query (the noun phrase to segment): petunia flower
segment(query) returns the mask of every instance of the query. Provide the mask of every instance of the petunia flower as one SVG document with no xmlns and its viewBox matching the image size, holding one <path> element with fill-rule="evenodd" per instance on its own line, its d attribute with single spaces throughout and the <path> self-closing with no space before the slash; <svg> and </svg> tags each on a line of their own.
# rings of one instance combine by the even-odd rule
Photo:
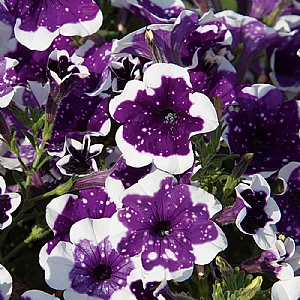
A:
<svg viewBox="0 0 300 300">
<path fill-rule="evenodd" d="M 82 36 L 86 36 L 96 32 L 102 24 L 103 16 L 97 4 L 92 0 L 85 1 L 81 0 L 72 1 L 72 5 L 69 1 L 63 0 L 50 0 L 43 1 L 35 0 L 22 1 L 14 0 L 3 0 L 2 2 L 10 13 L 15 17 L 16 21 L 14 29 L 15 36 L 21 44 L 32 50 L 37 50 L 42 51 L 47 49 L 55 38 L 60 34 L 66 36 L 73 36 L 77 35 Z"/>
<path fill-rule="evenodd" d="M 282 217 L 278 223 L 276 224 L 277 230 L 286 236 L 292 237 L 295 241 L 296 245 L 300 245 L 300 197 L 299 199 L 300 191 L 300 162 L 290 162 L 279 170 L 278 177 L 285 181 L 286 188 L 285 192 L 279 195 L 275 195 L 273 196 L 281 211 Z"/>
<path fill-rule="evenodd" d="M 228 242 L 223 232 L 210 218 L 221 209 L 221 204 L 210 194 L 203 190 L 190 185 L 178 184 L 173 176 L 162 171 L 158 170 L 144 177 L 123 192 L 120 197 L 124 207 L 113 215 L 110 231 L 110 240 L 117 251 L 125 257 L 132 257 L 141 253 L 142 266 L 148 273 L 148 282 L 176 279 L 182 281 L 190 277 L 193 269 L 194 263 L 202 265 L 209 263 L 218 253 L 226 248 Z"/>
<path fill-rule="evenodd" d="M 241 264 L 241 268 L 250 273 L 266 273 L 276 277 L 281 280 L 286 280 L 294 277 L 294 272 L 300 268 L 300 255 L 295 252 L 295 245 L 294 240 L 288 237 L 283 241 L 279 239 L 276 242 L 274 246 L 269 249 L 262 252 L 258 257 L 247 260 Z"/>
<path fill-rule="evenodd" d="M 276 241 L 276 236 L 272 226 L 279 221 L 281 216 L 280 211 L 274 199 L 270 195 L 270 187 L 266 180 L 260 174 L 254 174 L 250 185 L 241 182 L 236 188 L 237 197 L 236 202 L 239 203 L 239 211 L 236 220 L 236 225 L 239 229 L 239 230 L 245 234 L 252 235 L 257 245 L 264 250 L 268 249 L 274 246 Z"/>
<path fill-rule="evenodd" d="M 9 193 L 6 193 L 6 183 L 3 177 L 1 175 L 0 178 L 0 229 L 2 230 L 9 226 L 12 222 L 12 218 L 11 213 L 15 211 L 21 203 L 21 196 L 17 193 L 13 192 Z"/>
<path fill-rule="evenodd" d="M 298 276 L 292 278 L 288 280 L 281 280 L 276 282 L 273 286 L 271 292 L 271 300 L 283 300 L 281 299 L 290 300 L 298 300 L 300 296 L 300 276 Z"/>
<path fill-rule="evenodd" d="M 55 163 L 63 175 L 70 175 L 74 174 L 80 176 L 84 176 L 90 173 L 99 170 L 95 159 L 93 158 L 98 155 L 99 155 L 102 150 L 103 146 L 102 144 L 97 144 L 91 145 L 91 139 L 89 135 L 84 135 L 82 143 L 74 139 L 66 138 L 65 144 L 66 154 Z"/>
<path fill-rule="evenodd" d="M 300 122 L 299 113 L 299 101 L 293 100 L 285 102 L 281 91 L 269 84 L 255 84 L 251 86 L 243 88 L 237 95 L 236 102 L 230 107 L 229 111 L 223 118 L 228 126 L 225 129 L 223 136 L 229 147 L 231 152 L 242 156 L 246 153 L 254 153 L 252 161 L 248 167 L 245 174 L 248 175 L 259 173 L 264 176 L 269 176 L 286 164 L 291 161 L 298 161 L 300 158 L 300 147 L 299 126 Z"/>
<path fill-rule="evenodd" d="M 129 166 L 138 167 L 146 166 L 153 161 L 156 167 L 174 174 L 182 173 L 192 166 L 194 158 L 190 137 L 196 134 L 214 130 L 218 124 L 216 112 L 209 98 L 203 94 L 197 92 L 193 93 L 188 73 L 184 68 L 171 64 L 162 63 L 152 65 L 145 71 L 143 81 L 133 80 L 127 83 L 123 92 L 111 100 L 109 109 L 112 117 L 117 121 L 122 124 L 116 134 L 116 142 L 126 161 Z"/>
<path fill-rule="evenodd" d="M 10 274 L 7 270 L 3 265 L 0 265 L 0 299 L 3 300 L 7 300 L 10 298 L 12 291 L 12 278 Z"/>
<path fill-rule="evenodd" d="M 79 299 L 77 300 L 100 299 L 121 299 L 129 293 L 126 289 L 127 283 L 127 278 L 135 267 L 134 261 L 119 254 L 113 249 L 108 237 L 108 230 L 110 226 L 110 219 L 105 218 L 97 220 L 87 218 L 76 223 L 72 227 L 70 231 L 70 242 L 60 242 L 51 253 L 46 263 L 45 274 L 45 278 L 50 287 L 60 290 L 65 290 L 64 295 L 64 299 L 68 300 Z M 121 294 L 124 289 L 124 295 Z"/>
</svg>

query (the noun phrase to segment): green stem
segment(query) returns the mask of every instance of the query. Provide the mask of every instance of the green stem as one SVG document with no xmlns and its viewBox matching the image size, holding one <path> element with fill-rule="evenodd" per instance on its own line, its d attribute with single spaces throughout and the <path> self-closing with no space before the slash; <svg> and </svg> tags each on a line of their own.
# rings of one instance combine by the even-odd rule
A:
<svg viewBox="0 0 300 300">
<path fill-rule="evenodd" d="M 6 262 L 23 248 L 28 244 L 23 241 L 21 243 L 10 252 L 3 258 L 0 261 L 1 265 L 2 264 Z"/>
</svg>

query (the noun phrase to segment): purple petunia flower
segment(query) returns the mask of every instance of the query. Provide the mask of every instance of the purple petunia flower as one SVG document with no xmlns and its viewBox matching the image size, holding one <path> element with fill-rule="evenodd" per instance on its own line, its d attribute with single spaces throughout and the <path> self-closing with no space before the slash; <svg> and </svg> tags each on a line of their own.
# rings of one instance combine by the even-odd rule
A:
<svg viewBox="0 0 300 300">
<path fill-rule="evenodd" d="M 91 145 L 91 140 L 89 135 L 84 135 L 82 143 L 74 139 L 66 138 L 65 144 L 66 152 L 69 153 L 65 155 L 56 162 L 57 166 L 63 175 L 70 175 L 74 174 L 80 176 L 84 176 L 88 174 L 98 170 L 98 167 L 95 159 L 93 158 L 99 155 L 103 148 L 103 144 L 97 144 Z"/>
<path fill-rule="evenodd" d="M 21 196 L 17 193 L 14 192 L 10 193 L 6 193 L 6 184 L 4 179 L 1 175 L 0 178 L 0 229 L 2 230 L 9 226 L 12 222 L 12 218 L 11 213 L 15 211 L 21 203 Z"/>
<path fill-rule="evenodd" d="M 300 245 L 300 181 L 300 162 L 291 162 L 279 170 L 278 176 L 284 180 L 286 185 L 286 191 L 282 194 L 273 196 L 278 205 L 281 210 L 282 217 L 280 221 L 276 224 L 277 230 L 286 236 L 293 238 L 296 244 L 296 245 Z"/>
<path fill-rule="evenodd" d="M 202 265 L 209 263 L 218 253 L 226 248 L 228 242 L 223 232 L 210 218 L 221 209 L 221 205 L 212 195 L 201 189 L 183 184 L 177 184 L 175 178 L 171 175 L 157 170 L 143 178 L 120 195 L 124 207 L 112 216 L 112 221 L 110 231 L 110 239 L 115 249 L 125 257 L 132 257 L 141 253 L 142 266 L 148 273 L 148 282 L 176 279 L 181 281 L 190 277 L 193 269 L 194 263 Z"/>
<path fill-rule="evenodd" d="M 143 81 L 133 80 L 127 83 L 123 92 L 111 100 L 109 109 L 113 118 L 122 124 L 116 134 L 116 142 L 126 161 L 129 166 L 138 167 L 146 166 L 153 161 L 156 167 L 174 174 L 182 173 L 192 166 L 194 159 L 190 137 L 196 134 L 214 130 L 218 125 L 216 112 L 209 98 L 201 93 L 193 92 L 188 73 L 184 68 L 171 64 L 162 63 L 152 65 L 145 71 Z"/>
<path fill-rule="evenodd" d="M 72 2 L 72 4 L 66 0 L 45 0 L 47 1 L 31 0 L 22 1 L 14 0 L 5 0 L 2 1 L 8 10 L 16 19 L 14 31 L 16 37 L 21 44 L 32 50 L 37 50 L 41 51 L 47 49 L 55 38 L 60 34 L 66 36 L 73 36 L 77 35 L 82 36 L 86 36 L 96 32 L 102 24 L 103 16 L 97 4 L 92 0 L 77 0 Z"/>
<path fill-rule="evenodd" d="M 84 59 L 74 54 L 70 57 L 66 50 L 53 50 L 49 56 L 47 67 L 47 73 L 51 86 L 54 91 L 51 90 L 52 93 L 57 91 L 59 88 L 59 96 L 62 98 L 68 95 L 71 90 L 84 78 L 90 75 L 87 67 L 82 65 Z M 50 95 L 53 97 L 57 96 L 58 92 L 54 95 Z"/>
<path fill-rule="evenodd" d="M 250 186 L 241 182 L 236 188 L 237 197 L 236 202 L 239 203 L 239 212 L 236 218 L 236 225 L 240 231 L 248 235 L 252 235 L 255 241 L 260 248 L 265 250 L 271 248 L 276 243 L 276 236 L 274 230 L 271 225 L 272 225 L 278 222 L 281 216 L 280 211 L 274 199 L 270 197 L 270 188 L 266 180 L 260 174 L 255 174 L 252 178 Z"/>
<path fill-rule="evenodd" d="M 300 147 L 299 126 L 300 122 L 299 111 L 299 106 L 300 102 L 295 100 L 284 102 L 282 92 L 273 86 L 268 84 L 255 84 L 250 87 L 245 87 L 237 96 L 235 105 L 234 103 L 229 111 L 223 118 L 228 125 L 223 136 L 229 147 L 231 152 L 241 155 L 248 153 L 254 153 L 253 159 L 245 173 L 249 175 L 259 173 L 264 176 L 268 176 L 279 169 L 288 162 L 293 161 L 298 161 L 300 158 Z"/>
<path fill-rule="evenodd" d="M 108 231 L 110 224 L 110 219 L 104 218 L 99 220 L 85 219 L 78 222 L 73 225 L 70 232 L 70 242 L 60 242 L 57 246 L 51 253 L 46 263 L 45 274 L 46 281 L 53 289 L 64 290 L 64 299 L 68 300 L 79 299 L 77 300 L 100 299 L 106 300 L 115 299 L 121 299 L 129 293 L 126 289 L 127 283 L 127 278 L 136 267 L 134 261 L 119 254 L 113 249 L 111 244 L 108 239 Z"/>
</svg>

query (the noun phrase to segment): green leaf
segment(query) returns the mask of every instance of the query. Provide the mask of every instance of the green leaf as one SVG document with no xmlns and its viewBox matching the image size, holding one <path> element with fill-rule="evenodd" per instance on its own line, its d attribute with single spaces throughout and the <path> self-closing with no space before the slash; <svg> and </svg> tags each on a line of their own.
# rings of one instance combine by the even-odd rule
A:
<svg viewBox="0 0 300 300">
<path fill-rule="evenodd" d="M 38 146 L 37 146 L 35 137 L 29 132 L 25 130 L 22 130 L 22 134 L 23 133 L 25 137 L 27 137 L 34 149 L 37 149 Z"/>
<path fill-rule="evenodd" d="M 24 179 L 20 174 L 20 173 L 16 171 L 12 171 L 12 174 L 15 181 L 18 185 L 20 188 L 23 195 L 27 194 L 26 193 L 26 183 Z"/>
<path fill-rule="evenodd" d="M 214 156 L 214 160 L 219 160 L 221 161 L 232 160 L 230 159 L 234 160 L 240 156 L 237 154 L 217 154 Z"/>
</svg>

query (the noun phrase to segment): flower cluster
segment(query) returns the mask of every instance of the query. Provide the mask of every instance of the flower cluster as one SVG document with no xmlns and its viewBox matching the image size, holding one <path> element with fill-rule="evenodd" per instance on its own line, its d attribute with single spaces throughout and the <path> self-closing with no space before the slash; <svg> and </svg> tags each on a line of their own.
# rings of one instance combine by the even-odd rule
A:
<svg viewBox="0 0 300 300">
<path fill-rule="evenodd" d="M 70 0 L 0 0 L 0 237 L 0 299 L 42 300 L 197 299 L 273 299 L 300 299 L 300 254 L 300 0 L 248 1 L 114 0 L 110 1 Z"/>
</svg>

